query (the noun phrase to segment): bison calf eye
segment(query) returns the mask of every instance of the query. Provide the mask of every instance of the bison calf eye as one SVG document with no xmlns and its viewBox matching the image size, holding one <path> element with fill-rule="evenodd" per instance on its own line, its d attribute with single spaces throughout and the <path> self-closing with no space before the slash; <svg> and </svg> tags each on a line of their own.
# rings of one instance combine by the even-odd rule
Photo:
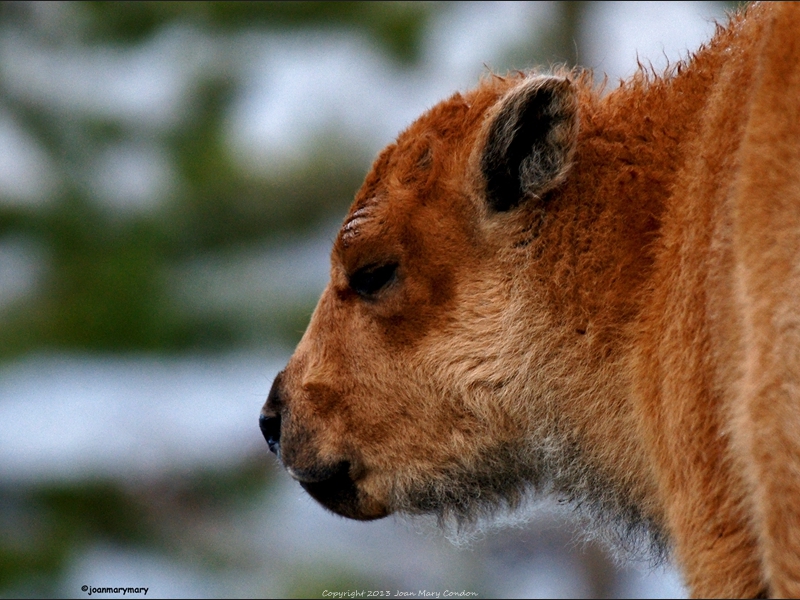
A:
<svg viewBox="0 0 800 600">
<path fill-rule="evenodd" d="M 371 298 L 393 281 L 395 277 L 398 265 L 395 262 L 382 265 L 369 265 L 357 270 L 349 279 L 349 284 L 352 289 L 361 296 L 367 298 Z"/>
</svg>

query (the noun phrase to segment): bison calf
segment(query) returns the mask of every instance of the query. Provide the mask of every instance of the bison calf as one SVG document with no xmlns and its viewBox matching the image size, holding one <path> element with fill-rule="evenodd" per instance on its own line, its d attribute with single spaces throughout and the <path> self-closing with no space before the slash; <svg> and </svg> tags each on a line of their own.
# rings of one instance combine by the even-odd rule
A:
<svg viewBox="0 0 800 600">
<path fill-rule="evenodd" d="M 586 514 L 624 534 L 645 534 L 654 549 L 673 553 L 693 594 L 700 596 L 800 596 L 800 5 L 765 3 L 738 13 L 704 48 L 660 78 L 641 73 L 604 96 L 582 72 L 485 78 L 474 91 L 452 96 L 425 113 L 378 156 L 334 243 L 329 283 L 289 364 L 275 381 L 259 421 L 268 442 L 293 477 L 324 506 L 351 519 L 376 519 L 394 512 L 433 513 L 462 522 L 516 505 L 528 492 L 547 492 L 580 505 Z"/>
</svg>

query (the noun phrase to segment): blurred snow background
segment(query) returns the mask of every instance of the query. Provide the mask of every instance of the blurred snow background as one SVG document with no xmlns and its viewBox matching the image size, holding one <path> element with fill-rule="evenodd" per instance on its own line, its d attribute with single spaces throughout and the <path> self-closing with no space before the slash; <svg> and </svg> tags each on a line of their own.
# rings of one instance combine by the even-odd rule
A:
<svg viewBox="0 0 800 600">
<path fill-rule="evenodd" d="M 361 19 L 358 6 L 343 22 L 310 16 L 299 25 L 277 10 L 276 27 L 256 19 L 210 28 L 215 7 L 161 14 L 145 33 L 97 34 L 98 23 L 115 23 L 114 9 L 56 2 L 5 4 L 0 11 L 0 522 L 0 596 L 85 596 L 79 586 L 149 586 L 155 597 L 300 596 L 357 587 L 401 591 L 464 589 L 489 597 L 679 597 L 686 593 L 674 571 L 616 566 L 596 544 L 581 544 L 570 518 L 545 504 L 526 525 L 488 533 L 465 550 L 453 547 L 430 526 L 393 519 L 365 525 L 327 514 L 274 466 L 255 422 L 273 377 L 286 361 L 328 276 L 328 248 L 351 197 L 375 153 L 421 112 L 454 91 L 468 89 L 488 70 L 523 69 L 556 61 L 577 62 L 617 80 L 633 73 L 638 58 L 660 70 L 708 40 L 728 4 L 709 2 L 478 2 L 380 5 L 381 16 Z M 392 20 L 417 23 L 417 42 L 395 47 L 380 36 Z"/>
</svg>

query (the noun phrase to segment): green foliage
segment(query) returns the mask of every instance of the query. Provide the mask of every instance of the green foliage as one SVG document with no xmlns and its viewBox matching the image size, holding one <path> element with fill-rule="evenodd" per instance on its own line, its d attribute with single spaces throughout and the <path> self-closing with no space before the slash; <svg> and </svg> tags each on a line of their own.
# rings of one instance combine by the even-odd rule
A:
<svg viewBox="0 0 800 600">
<path fill-rule="evenodd" d="M 125 122 L 81 112 L 65 112 L 62 108 L 6 92 L 0 80 L 0 106 L 39 143 L 50 158 L 59 184 L 54 199 L 28 208 L 0 201 L 0 238 L 22 236 L 44 249 L 47 263 L 38 294 L 0 310 L 0 360 L 41 348 L 104 352 L 205 350 L 217 349 L 273 339 L 284 345 L 295 344 L 304 328 L 316 298 L 292 306 L 280 305 L 247 321 L 226 312 L 195 314 L 176 302 L 171 276 L 177 266 L 211 252 L 262 245 L 275 236 L 315 230 L 320 224 L 343 215 L 363 177 L 366 160 L 361 149 L 343 146 L 341 140 L 319 140 L 315 154 L 278 175 L 255 176 L 236 165 L 223 136 L 224 122 L 238 84 L 224 75 L 210 74 L 195 83 L 188 115 L 163 129 L 143 133 Z M 279 30 L 326 27 L 364 31 L 400 62 L 415 60 L 421 33 L 434 7 L 430 4 L 331 2 L 84 2 L 61 6 L 59 33 L 86 48 L 135 47 L 162 29 L 178 23 L 189 24 L 219 36 L 245 29 Z M 173 167 L 177 183 L 155 210 L 120 215 L 105 207 L 88 184 L 96 157 L 107 147 L 144 136 L 163 148 Z M 32 5 L 2 4 L 0 17 L 6 25 L 36 36 L 46 31 Z"/>
<path fill-rule="evenodd" d="M 26 209 L 0 204 L 0 236 L 24 234 L 44 247 L 50 260 L 40 295 L 5 311 L 0 318 L 0 357 L 10 357 L 37 348 L 76 348 L 93 351 L 170 351 L 220 348 L 246 342 L 248 326 L 224 315 L 209 321 L 181 312 L 171 296 L 170 268 L 207 251 L 245 244 L 260 244 L 280 232 L 309 230 L 335 215 L 343 214 L 364 174 L 356 165 L 364 162 L 360 154 L 355 161 L 322 145 L 319 157 L 276 180 L 245 174 L 233 164 L 220 134 L 227 99 L 225 86 L 208 85 L 198 91 L 194 118 L 185 126 L 169 133 L 166 142 L 184 186 L 181 192 L 156 213 L 121 217 L 104 210 L 86 189 L 68 177 L 58 197 L 43 208 Z M 81 167 L 82 154 L 126 133 L 116 125 L 99 121 L 71 122 L 71 130 L 79 129 L 87 145 L 75 148 L 54 116 L 22 104 L 18 113 L 55 156 L 61 156 L 64 173 Z M 275 307 L 266 334 L 292 345 L 305 325 L 295 317 L 313 307 L 313 298 L 299 307 Z M 294 315 L 284 324 L 280 314 Z"/>
<path fill-rule="evenodd" d="M 0 486 L 0 506 L 4 515 L 0 520 L 0 595 L 24 583 L 27 589 L 35 588 L 48 596 L 57 593 L 58 579 L 76 553 L 91 544 L 103 543 L 124 548 L 158 547 L 185 552 L 193 543 L 190 533 L 193 524 L 214 513 L 234 510 L 259 498 L 269 487 L 270 479 L 262 459 L 222 470 L 207 469 L 188 474 L 174 474 L 142 487 L 113 480 L 95 480 L 84 482 L 46 483 L 23 488 Z M 216 548 L 197 547 L 194 551 L 218 563 L 220 554 Z"/>
<path fill-rule="evenodd" d="M 3 523 L 0 545 L 0 592 L 26 581 L 49 581 L 50 593 L 54 592 L 55 583 L 73 553 L 90 541 L 100 540 L 120 544 L 142 543 L 154 534 L 143 505 L 117 485 L 109 482 L 91 482 L 84 484 L 51 484 L 23 491 L 3 490 L 0 496 L 6 505 L 11 504 L 15 510 L 17 523 Z M 26 523 L 31 525 L 26 533 L 10 529 Z"/>
<path fill-rule="evenodd" d="M 92 17 L 86 29 L 86 42 L 135 43 L 151 35 L 158 29 L 170 23 L 180 21 L 221 33 L 250 28 L 258 28 L 286 30 L 312 27 L 345 28 L 364 31 L 396 59 L 404 63 L 412 62 L 418 58 L 421 35 L 426 22 L 435 5 L 428 3 L 406 2 L 316 2 L 310 1 L 288 2 L 231 2 L 207 1 L 181 2 L 82 2 L 85 9 Z"/>
</svg>

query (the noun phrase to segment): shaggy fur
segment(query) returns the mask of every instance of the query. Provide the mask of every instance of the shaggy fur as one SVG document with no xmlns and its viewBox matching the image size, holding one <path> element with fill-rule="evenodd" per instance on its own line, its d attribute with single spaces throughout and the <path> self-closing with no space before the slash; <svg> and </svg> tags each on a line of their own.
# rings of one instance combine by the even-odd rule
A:
<svg viewBox="0 0 800 600">
<path fill-rule="evenodd" d="M 262 413 L 262 429 L 291 474 L 323 505 L 350 518 L 373 519 L 398 511 L 469 522 L 502 507 L 514 507 L 530 492 L 555 494 L 615 531 L 621 541 L 646 537 L 657 553 L 670 547 L 694 596 L 800 596 L 800 5 L 756 5 L 734 16 L 709 44 L 661 78 L 641 73 L 604 96 L 582 72 L 485 78 L 475 90 L 449 98 L 423 115 L 381 153 L 357 196 L 332 251 L 331 280 L 292 359 L 275 383 Z"/>
</svg>

